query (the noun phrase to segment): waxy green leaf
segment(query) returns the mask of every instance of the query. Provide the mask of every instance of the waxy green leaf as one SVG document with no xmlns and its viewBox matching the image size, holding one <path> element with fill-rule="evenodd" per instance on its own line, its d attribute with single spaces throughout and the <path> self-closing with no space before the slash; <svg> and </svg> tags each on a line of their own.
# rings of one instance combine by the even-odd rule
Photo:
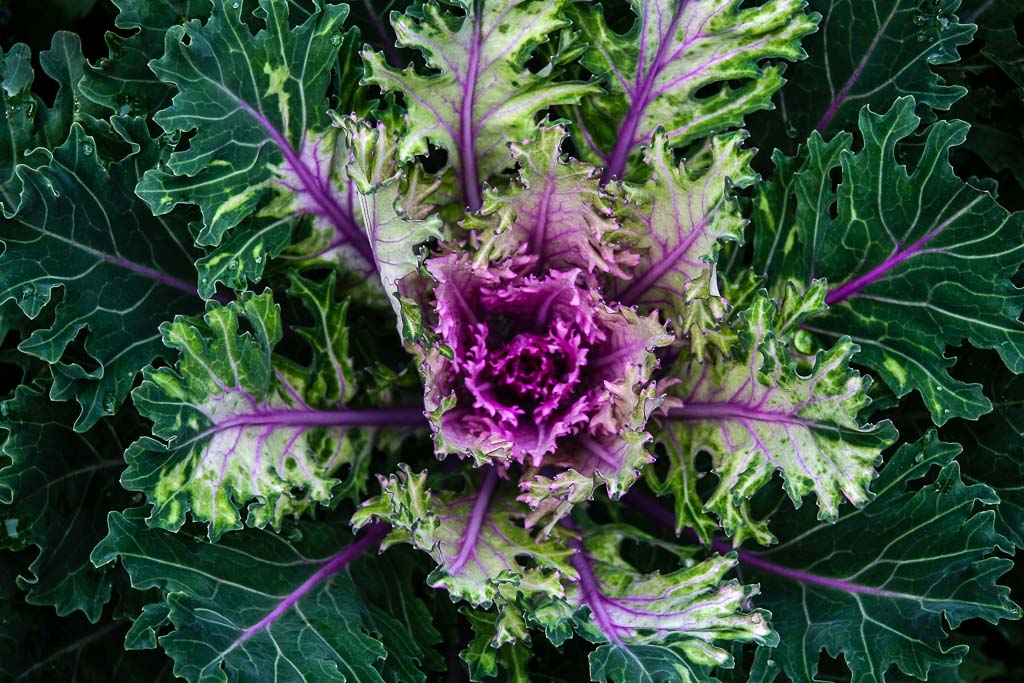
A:
<svg viewBox="0 0 1024 683">
<path fill-rule="evenodd" d="M 34 559 L 17 581 L 29 604 L 53 606 L 61 617 L 79 610 L 94 624 L 111 595 L 111 575 L 95 569 L 88 560 L 92 547 L 103 537 L 108 506 L 127 503 L 131 496 L 118 487 L 118 475 L 124 468 L 122 455 L 128 441 L 141 429 L 138 419 L 129 410 L 82 433 L 73 430 L 76 414 L 75 405 L 48 400 L 44 388 L 21 385 L 10 399 L 0 403 L 0 429 L 7 433 L 0 443 L 0 548 L 13 551 L 31 548 Z"/>
<path fill-rule="evenodd" d="M 284 238 L 276 221 L 292 222 L 302 215 L 312 215 L 315 229 L 336 235 L 335 251 L 344 254 L 341 265 L 359 273 L 373 269 L 372 251 L 354 217 L 351 189 L 337 182 L 337 169 L 348 161 L 337 153 L 340 141 L 328 118 L 326 92 L 344 40 L 343 25 L 349 9 L 344 5 L 314 3 L 315 11 L 300 24 L 292 26 L 287 0 L 261 0 L 257 15 L 265 26 L 253 34 L 245 20 L 241 3 L 216 0 L 209 21 L 191 20 L 166 31 L 164 56 L 150 65 L 158 76 L 179 88 L 169 107 L 157 113 L 153 119 L 169 132 L 197 131 L 186 149 L 174 152 L 166 163 L 148 172 L 136 190 L 158 216 L 182 202 L 200 206 L 204 221 L 196 242 L 209 246 L 219 246 L 228 231 L 258 211 L 268 219 L 251 227 L 203 264 L 211 279 L 203 283 L 203 296 L 211 296 L 219 265 L 243 267 L 239 260 L 253 260 L 248 272 L 258 274 L 260 260 L 279 250 Z"/>
<path fill-rule="evenodd" d="M 77 399 L 82 411 L 74 427 L 83 432 L 118 410 L 142 367 L 165 355 L 156 326 L 171 314 L 196 312 L 202 305 L 196 293 L 194 261 L 198 253 L 189 244 L 180 214 L 155 219 L 132 192 L 135 182 L 164 153 L 139 118 L 114 118 L 110 121 L 119 138 L 132 150 L 122 159 L 103 158 L 96 139 L 75 123 L 67 140 L 53 150 L 42 150 L 48 161 L 39 167 L 18 166 L 17 175 L 23 187 L 14 216 L 0 219 L 0 240 L 6 248 L 0 258 L 0 301 L 15 301 L 25 315 L 36 320 L 59 291 L 51 324 L 37 326 L 18 348 L 53 365 L 54 381 L 50 396 L 62 400 Z M 85 358 L 67 351 L 85 328 Z"/>
<path fill-rule="evenodd" d="M 100 567 L 120 559 L 137 590 L 160 589 L 169 608 L 170 632 L 160 637 L 158 642 L 175 662 L 174 673 L 192 683 L 229 680 L 305 681 L 312 676 L 324 681 L 371 681 L 398 680 L 398 671 L 408 671 L 411 665 L 436 666 L 432 653 L 423 650 L 437 639 L 425 607 L 400 584 L 401 568 L 372 558 L 387 528 L 380 524 L 353 540 L 340 523 L 297 525 L 293 541 L 267 531 L 250 530 L 215 545 L 145 526 L 143 511 L 136 509 L 109 515 L 110 533 L 97 547 L 92 558 Z M 406 622 L 387 609 L 389 602 L 404 601 L 409 612 Z M 389 590 L 402 592 L 389 596 L 379 592 L 385 580 Z M 369 572 L 378 572 L 378 578 L 359 578 Z M 425 680 L 416 675 L 401 680 Z"/>
<path fill-rule="evenodd" d="M 979 384 L 956 380 L 948 371 L 954 361 L 945 355 L 947 347 L 968 341 L 976 347 L 995 349 L 1013 372 L 1024 372 L 1024 326 L 1017 320 L 1024 305 L 1024 296 L 1011 282 L 1024 253 L 1024 214 L 1009 214 L 986 192 L 958 179 L 948 161 L 949 149 L 963 142 L 968 130 L 963 121 L 932 123 L 909 167 L 900 162 L 906 152 L 901 144 L 920 124 L 913 98 L 900 98 L 885 115 L 863 109 L 859 120 L 865 146 L 854 152 L 852 135 L 844 132 L 827 143 L 815 132 L 797 160 L 782 162 L 784 192 L 768 184 L 758 201 L 755 237 L 756 267 L 773 279 L 792 277 L 807 283 L 815 277 L 828 280 L 827 313 L 808 319 L 803 328 L 828 341 L 848 336 L 861 348 L 856 361 L 874 371 L 901 397 L 916 389 L 939 426 L 954 417 L 976 418 L 992 409 Z M 836 168 L 841 170 L 841 181 L 836 189 L 831 178 Z"/>
<path fill-rule="evenodd" d="M 981 618 L 990 621 L 1019 618 L 1021 609 L 1010 600 L 1008 589 L 995 583 L 1010 568 L 1010 560 L 988 556 L 1003 539 L 993 530 L 995 495 L 986 485 L 965 485 L 954 457 L 961 451 L 957 445 L 941 443 L 932 433 L 919 442 L 902 446 L 887 463 L 874 487 L 876 497 L 862 508 L 842 516 L 836 524 L 821 524 L 805 511 L 775 518 L 772 529 L 781 543 L 767 552 L 740 552 L 740 566 L 745 579 L 759 581 L 763 595 L 759 603 L 772 612 L 772 622 L 780 637 L 780 646 L 764 655 L 774 660 L 791 681 L 815 681 L 821 649 L 834 657 L 842 655 L 855 681 L 881 681 L 893 666 L 916 678 L 925 679 L 932 667 L 958 663 L 967 650 L 964 646 L 948 647 L 945 623 L 956 629 L 966 619 Z M 932 467 L 940 468 L 937 476 L 931 476 Z"/>
</svg>

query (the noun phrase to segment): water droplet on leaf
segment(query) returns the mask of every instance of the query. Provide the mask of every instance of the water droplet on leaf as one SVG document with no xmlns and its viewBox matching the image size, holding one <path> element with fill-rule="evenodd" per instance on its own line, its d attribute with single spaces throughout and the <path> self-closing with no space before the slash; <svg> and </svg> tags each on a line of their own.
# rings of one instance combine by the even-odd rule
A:
<svg viewBox="0 0 1024 683">
<path fill-rule="evenodd" d="M 340 45 L 342 41 L 342 37 L 336 34 L 331 37 L 330 41 L 331 45 L 336 47 Z"/>
<path fill-rule="evenodd" d="M 92 145 L 88 144 L 84 144 L 82 147 L 82 152 L 85 156 L 89 156 L 93 153 L 93 149 Z"/>
</svg>

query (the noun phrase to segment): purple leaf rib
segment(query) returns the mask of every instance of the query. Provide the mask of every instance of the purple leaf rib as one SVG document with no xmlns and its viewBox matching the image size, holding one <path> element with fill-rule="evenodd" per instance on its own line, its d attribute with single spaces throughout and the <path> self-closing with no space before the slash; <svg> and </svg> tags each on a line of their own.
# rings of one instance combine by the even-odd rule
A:
<svg viewBox="0 0 1024 683">
<path fill-rule="evenodd" d="M 369 526 L 363 536 L 325 561 L 324 565 L 293 591 L 282 598 L 278 604 L 260 620 L 243 631 L 236 641 L 230 646 L 229 651 L 238 647 L 260 632 L 267 629 L 312 590 L 342 570 L 356 558 L 371 548 L 377 547 L 391 527 L 386 523 L 379 522 Z"/>
<path fill-rule="evenodd" d="M 316 208 L 316 212 L 330 222 L 346 242 L 352 245 L 371 268 L 378 269 L 372 248 L 362 230 L 356 222 L 354 215 L 339 203 L 332 195 L 330 189 L 330 178 L 321 178 L 319 172 L 310 168 L 300 157 L 284 136 L 264 114 L 239 97 L 233 96 L 238 106 L 252 116 L 267 133 L 281 152 L 288 166 L 296 175 L 302 185 L 302 189 L 308 194 Z"/>
<path fill-rule="evenodd" d="M 852 582 L 844 579 L 824 576 L 780 565 L 765 559 L 762 553 L 732 548 L 732 544 L 726 539 L 714 538 L 710 547 L 719 554 L 735 553 L 740 564 L 799 583 L 816 586 L 841 592 L 904 599 L 918 599 L 917 596 L 885 590 Z M 674 531 L 676 527 L 675 515 L 663 507 L 654 498 L 633 489 L 621 499 L 639 512 Z M 686 541 L 696 544 L 700 543 L 699 537 L 693 529 L 685 528 L 681 535 Z"/>
<path fill-rule="evenodd" d="M 676 420 L 712 420 L 716 421 L 733 420 L 745 421 L 749 420 L 809 426 L 805 420 L 788 413 L 764 410 L 756 406 L 751 406 L 747 404 L 727 401 L 723 402 L 694 403 L 668 409 L 668 418 Z"/>
<path fill-rule="evenodd" d="M 476 496 L 466 528 L 460 541 L 460 550 L 447 570 L 450 574 L 457 575 L 471 558 L 476 557 L 476 549 L 483 524 L 489 510 L 498 479 L 497 468 L 492 466 L 487 473 L 481 487 Z"/>
<path fill-rule="evenodd" d="M 840 90 L 833 98 L 829 106 L 815 127 L 818 132 L 824 132 L 836 113 L 846 100 L 852 87 L 858 80 L 874 52 L 877 48 L 884 33 L 899 7 L 899 3 L 894 3 L 892 10 L 880 26 L 860 61 L 855 68 L 851 75 Z"/>
<path fill-rule="evenodd" d="M 52 233 L 48 234 L 74 246 L 79 249 L 103 261 L 139 274 L 149 278 L 162 285 L 193 295 L 197 293 L 197 287 L 185 281 L 163 273 L 157 270 L 137 263 L 90 247 L 79 242 L 60 237 Z"/>
<path fill-rule="evenodd" d="M 610 642 L 620 647 L 626 648 L 618 633 L 619 629 L 614 622 L 605 605 L 606 597 L 601 590 L 599 582 L 594 572 L 583 544 L 580 539 L 573 539 L 570 543 L 571 547 L 576 551 L 571 561 L 579 575 L 580 585 L 583 601 L 591 611 L 594 621 Z"/>
<path fill-rule="evenodd" d="M 642 51 L 638 61 L 636 79 L 638 84 L 631 90 L 635 95 L 631 99 L 630 106 L 620 129 L 617 141 L 602 175 L 601 182 L 605 184 L 616 178 L 621 177 L 627 163 L 634 144 L 637 130 L 645 112 L 655 94 L 653 90 L 658 77 L 664 66 L 665 51 L 671 45 L 671 38 L 677 27 L 687 0 L 680 0 L 676 5 L 674 13 L 666 31 L 662 34 L 663 40 L 659 41 L 659 46 L 649 70 L 644 74 L 644 56 Z M 646 25 L 639 34 L 646 37 Z M 646 13 L 642 20 L 646 24 L 647 18 Z M 641 51 L 646 46 L 641 40 Z"/>
<path fill-rule="evenodd" d="M 475 144 L 476 138 L 473 117 L 475 102 L 475 91 L 479 73 L 481 45 L 480 20 L 473 17 L 472 41 L 470 46 L 469 61 L 464 88 L 464 95 L 460 112 L 458 147 L 462 162 L 464 196 L 470 211 L 478 211 L 482 203 L 478 174 Z"/>
<path fill-rule="evenodd" d="M 925 248 L 930 241 L 939 235 L 954 222 L 970 210 L 981 198 L 980 196 L 942 222 L 906 248 L 897 247 L 885 260 L 864 274 L 845 283 L 828 292 L 825 301 L 827 305 L 834 305 L 856 296 L 865 288 L 884 277 L 887 273 L 918 254 L 925 252 Z"/>
</svg>

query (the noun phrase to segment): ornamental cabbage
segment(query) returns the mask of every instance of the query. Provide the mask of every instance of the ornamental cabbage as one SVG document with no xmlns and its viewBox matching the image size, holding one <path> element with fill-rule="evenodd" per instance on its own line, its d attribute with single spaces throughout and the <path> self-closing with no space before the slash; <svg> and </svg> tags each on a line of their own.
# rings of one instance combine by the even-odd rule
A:
<svg viewBox="0 0 1024 683">
<path fill-rule="evenodd" d="M 428 683 L 443 680 L 662 683 L 1024 679 L 1024 667 L 992 653 L 1020 634 L 999 622 L 1020 618 L 1018 549 L 1024 546 L 1024 289 L 1022 86 L 1021 3 L 1004 0 L 398 0 L 389 4 L 324 0 L 114 0 L 116 19 L 86 0 L 76 26 L 106 33 L 107 58 L 91 59 L 98 44 L 57 28 L 48 47 L 5 41 L 0 50 L 0 371 L 0 492 L 0 680 Z M 32 42 L 70 8 L 26 17 L 15 2 L 0 23 Z"/>
</svg>

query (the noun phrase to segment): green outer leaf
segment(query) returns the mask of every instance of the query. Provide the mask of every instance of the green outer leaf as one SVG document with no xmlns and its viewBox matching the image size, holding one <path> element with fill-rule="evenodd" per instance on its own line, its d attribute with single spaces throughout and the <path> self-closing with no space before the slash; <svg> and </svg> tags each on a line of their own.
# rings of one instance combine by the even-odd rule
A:
<svg viewBox="0 0 1024 683">
<path fill-rule="evenodd" d="M 284 0 L 259 0 L 259 14 L 267 26 L 254 35 L 243 21 L 241 3 L 216 0 L 209 20 L 205 24 L 196 19 L 170 28 L 165 35 L 165 55 L 150 65 L 158 76 L 179 88 L 170 107 L 157 113 L 153 119 L 169 132 L 197 130 L 187 149 L 173 153 L 164 167 L 149 171 L 136 190 L 156 214 L 164 214 L 180 202 L 194 203 L 201 207 L 205 223 L 197 238 L 198 244 L 217 246 L 227 231 L 252 214 L 264 202 L 283 191 L 278 181 L 297 176 L 301 191 L 290 196 L 292 206 L 280 207 L 281 216 L 315 206 L 315 212 L 335 222 L 338 230 L 351 226 L 351 215 L 329 182 L 330 172 L 320 162 L 333 146 L 322 138 L 329 128 L 325 95 L 342 41 L 341 27 L 349 12 L 346 5 L 326 5 L 297 27 L 289 24 L 289 3 Z"/>
<path fill-rule="evenodd" d="M 389 66 L 381 53 L 363 52 L 367 68 L 366 83 L 402 93 L 406 99 L 408 128 L 398 150 L 402 159 L 428 152 L 428 142 L 447 150 L 465 202 L 473 211 L 481 208 L 481 184 L 512 164 L 505 145 L 532 137 L 537 113 L 547 107 L 577 102 L 583 95 L 601 92 L 597 85 L 576 81 L 558 81 L 553 64 L 535 72 L 524 67 L 538 46 L 547 42 L 551 33 L 569 25 L 562 12 L 571 0 L 451 0 L 450 4 L 465 12 L 464 18 L 443 11 L 440 4 L 432 0 L 413 6 L 406 14 L 392 13 L 392 23 L 401 46 L 419 49 L 432 73 L 421 76 L 412 66 L 402 70 Z"/>
<path fill-rule="evenodd" d="M 171 663 L 162 653 L 132 652 L 123 650 L 124 635 L 130 623 L 122 619 L 96 624 L 91 623 L 81 614 L 59 617 L 52 607 L 36 607 L 26 604 L 14 578 L 27 570 L 19 553 L 3 553 L 0 559 L 0 679 L 19 683 L 48 683 L 52 681 L 102 681 L 106 683 L 169 682 L 174 678 L 170 675 Z"/>
<path fill-rule="evenodd" d="M 1001 500 L 994 510 L 996 515 L 995 530 L 1017 547 L 1024 547 L 1024 376 L 1012 374 L 1001 364 L 993 361 L 989 354 L 972 354 L 966 358 L 962 368 L 969 377 L 983 380 L 986 392 L 994 401 L 994 411 L 976 422 L 953 422 L 943 433 L 943 438 L 949 438 L 965 445 L 965 455 L 959 461 L 964 480 L 969 483 L 982 483 L 993 489 Z"/>
<path fill-rule="evenodd" d="M 405 647 L 391 652 L 368 632 L 382 633 L 396 627 L 407 631 L 413 626 L 391 619 L 383 626 L 374 620 L 383 614 L 370 606 L 379 596 L 366 593 L 357 576 L 366 571 L 384 572 L 386 564 L 378 561 L 352 566 L 361 553 L 371 552 L 387 528 L 380 525 L 353 543 L 343 524 L 304 524 L 296 528 L 298 541 L 267 532 L 250 530 L 215 545 L 145 527 L 143 510 L 109 514 L 110 533 L 95 549 L 92 559 L 99 567 L 120 558 L 137 590 L 155 588 L 164 591 L 173 630 L 158 641 L 175 663 L 174 673 L 192 682 L 239 680 L 310 681 L 384 681 L 377 668 L 385 657 L 402 657 L 421 662 L 426 655 L 416 647 L 406 649 L 416 638 L 405 632 Z M 432 630 L 422 608 L 417 608 L 418 628 Z M 389 636 L 388 646 L 398 644 Z"/>
<path fill-rule="evenodd" d="M 113 25 L 127 31 L 127 35 L 111 31 L 106 33 L 105 38 L 111 58 L 102 58 L 92 65 L 86 64 L 79 88 L 86 99 L 119 114 L 147 115 L 165 106 L 173 93 L 173 88 L 156 77 L 147 64 L 163 55 L 164 35 L 169 28 L 192 18 L 206 19 L 211 5 L 207 0 L 111 0 L 119 10 Z"/>
<path fill-rule="evenodd" d="M 801 38 L 814 31 L 818 16 L 803 14 L 804 0 L 773 0 L 740 10 L 738 0 L 709 0 L 691 3 L 674 0 L 629 0 L 637 20 L 626 34 L 617 34 L 607 26 L 600 3 L 579 4 L 572 17 L 589 45 L 581 63 L 594 74 L 602 75 L 607 92 L 586 97 L 574 118 L 582 134 L 577 144 L 596 163 L 605 167 L 604 181 L 631 176 L 642 167 L 636 154 L 642 145 L 649 144 L 659 126 L 665 128 L 667 146 L 679 147 L 718 131 L 741 125 L 747 113 L 770 107 L 772 94 L 783 84 L 781 65 L 761 66 L 766 59 L 779 58 L 792 61 L 806 56 L 800 45 Z M 739 87 L 731 87 L 726 81 L 739 81 Z M 706 89 L 715 88 L 717 92 L 705 96 Z"/>
<path fill-rule="evenodd" d="M 959 345 L 965 339 L 978 348 L 995 348 L 1012 372 L 1024 372 L 1024 329 L 1018 321 L 1024 297 L 1009 280 L 1017 271 L 1024 248 L 1024 214 L 1008 214 L 989 194 L 959 180 L 947 160 L 950 148 L 963 142 L 968 126 L 962 122 L 938 121 L 929 127 L 913 170 L 898 163 L 904 151 L 897 145 L 919 127 L 913 98 L 900 98 L 885 115 L 862 110 L 859 124 L 866 143 L 861 151 L 851 151 L 852 136 L 843 133 L 827 144 L 815 132 L 797 162 L 786 163 L 784 171 L 795 173 L 795 181 L 779 181 L 793 188 L 797 202 L 779 202 L 781 191 L 770 186 L 758 201 L 755 238 L 756 267 L 774 279 L 788 275 L 806 282 L 815 277 L 829 280 L 828 313 L 807 321 L 805 328 L 828 339 L 849 335 L 861 348 L 857 361 L 873 370 L 901 397 L 913 390 L 919 391 L 937 425 L 955 416 L 974 419 L 992 409 L 980 386 L 955 380 L 947 371 L 954 361 L 944 355 L 947 346 Z M 838 165 L 843 179 L 835 193 L 829 175 Z M 835 203 L 837 215 L 832 219 L 829 209 Z"/>
<path fill-rule="evenodd" d="M 823 18 L 818 30 L 804 45 L 810 57 L 787 71 L 788 84 L 780 96 L 783 127 L 791 125 L 801 139 L 813 130 L 826 134 L 853 129 L 863 105 L 885 110 L 897 96 L 913 96 L 918 103 L 937 109 L 946 110 L 967 92 L 962 86 L 946 84 L 930 67 L 959 61 L 958 48 L 970 42 L 975 30 L 972 25 L 958 23 L 956 16 L 961 0 L 939 0 L 935 2 L 915 0 L 810 0 L 811 9 L 820 12 Z"/>
<path fill-rule="evenodd" d="M 827 351 L 819 351 L 807 376 L 801 375 L 785 343 L 779 339 L 776 305 L 763 291 L 757 295 L 751 308 L 741 314 L 743 324 L 731 356 L 715 361 L 684 360 L 672 375 L 681 381 L 671 390 L 677 405 L 668 409 L 664 427 L 658 437 L 669 453 L 670 469 L 664 482 L 650 478 L 657 491 L 671 490 L 676 497 L 677 528 L 692 525 L 706 543 L 715 526 L 703 513 L 712 510 L 738 545 L 749 537 L 768 544 L 773 538 L 764 523 L 748 518 L 746 500 L 770 482 L 777 469 L 782 471 L 788 496 L 798 508 L 805 494 L 816 493 L 820 519 L 836 521 L 843 497 L 859 507 L 869 500 L 868 488 L 883 450 L 896 440 L 896 429 L 887 421 L 874 425 L 860 423 L 859 414 L 868 403 L 867 390 L 871 380 L 849 369 L 848 362 L 858 348 L 846 338 Z M 710 453 L 718 484 L 701 509 L 695 483 L 698 474 L 693 460 L 701 451 Z M 821 284 L 808 298 L 821 302 Z"/>
<path fill-rule="evenodd" d="M 17 173 L 23 189 L 15 216 L 0 220 L 0 240 L 6 247 L 0 258 L 0 301 L 15 300 L 26 315 L 36 319 L 51 300 L 54 288 L 63 288 L 62 299 L 55 309 L 52 326 L 39 325 L 18 349 L 54 365 L 53 399 L 78 401 L 83 410 L 74 427 L 83 432 L 118 409 L 142 367 L 165 354 L 155 327 L 174 312 L 193 312 L 200 307 L 194 283 L 194 250 L 180 239 L 186 234 L 178 216 L 156 220 L 131 191 L 138 176 L 162 155 L 142 119 L 114 117 L 111 122 L 119 137 L 132 148 L 125 158 L 115 161 L 101 160 L 97 142 L 76 122 L 67 140 L 51 152 L 46 150 L 47 163 L 37 168 L 19 166 Z M 90 358 L 84 363 L 65 353 L 84 327 L 89 329 L 84 348 Z"/>
<path fill-rule="evenodd" d="M 13 211 L 20 193 L 20 185 L 15 174 L 16 164 L 24 163 L 23 156 L 30 148 L 33 136 L 32 131 L 33 115 L 36 105 L 31 89 L 34 76 L 31 63 L 31 52 L 27 45 L 19 43 L 14 45 L 5 53 L 0 49 L 0 211 Z"/>
<path fill-rule="evenodd" d="M 834 524 L 821 524 L 805 511 L 777 518 L 773 528 L 781 543 L 769 551 L 739 555 L 745 578 L 760 581 L 763 591 L 762 605 L 771 611 L 781 642 L 771 655 L 791 681 L 815 681 L 819 652 L 823 647 L 832 657 L 843 656 L 856 681 L 883 681 L 885 672 L 894 664 L 907 674 L 924 679 L 932 667 L 957 663 L 967 650 L 964 646 L 946 648 L 944 620 L 954 628 L 972 617 L 991 621 L 1020 618 L 1020 609 L 1009 599 L 1009 590 L 995 583 L 1011 566 L 1010 560 L 988 557 L 994 547 L 1005 542 L 993 529 L 995 512 L 976 508 L 996 504 L 999 498 L 985 485 L 964 485 L 955 459 L 960 446 L 940 443 L 932 432 L 917 443 L 902 446 L 892 457 L 877 480 L 875 498 L 861 509 L 849 513 Z M 941 469 L 936 479 L 917 490 L 916 484 L 935 466 Z"/>
<path fill-rule="evenodd" d="M 0 429 L 7 432 L 0 445 L 0 468 L 0 549 L 15 551 L 33 546 L 39 550 L 25 574 L 16 578 L 28 604 L 53 606 L 60 617 L 79 610 L 93 623 L 99 620 L 102 609 L 111 596 L 111 576 L 92 567 L 87 560 L 93 546 L 105 533 L 105 516 L 110 507 L 129 498 L 116 483 L 123 466 L 124 441 L 140 428 L 128 411 L 115 420 L 102 422 L 84 435 L 72 429 L 76 411 L 73 405 L 48 400 L 43 387 L 19 386 L 12 398 L 0 404 Z"/>
</svg>

